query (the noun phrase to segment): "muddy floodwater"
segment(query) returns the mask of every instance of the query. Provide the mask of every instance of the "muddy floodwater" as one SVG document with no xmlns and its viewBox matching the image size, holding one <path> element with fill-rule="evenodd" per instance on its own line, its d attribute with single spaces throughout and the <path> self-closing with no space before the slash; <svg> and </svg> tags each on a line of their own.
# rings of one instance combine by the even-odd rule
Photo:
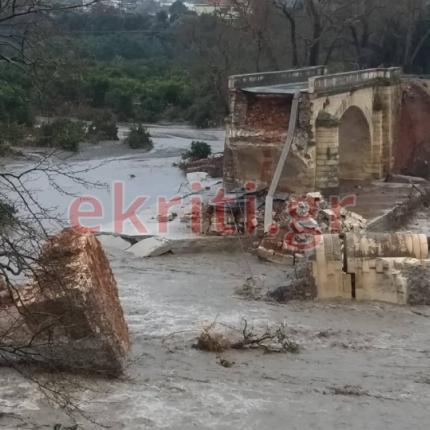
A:
<svg viewBox="0 0 430 430">
<path fill-rule="evenodd" d="M 65 429 L 77 423 L 80 429 L 96 429 L 105 426 L 116 430 L 169 429 L 174 430 L 209 429 L 220 430 L 241 429 L 254 430 L 317 429 L 428 430 L 430 419 L 430 307 L 402 307 L 379 304 L 359 304 L 351 302 L 293 302 L 287 305 L 245 299 L 235 294 L 249 276 L 259 277 L 268 289 L 283 286 L 295 275 L 294 270 L 260 261 L 253 255 L 237 251 L 163 256 L 144 260 L 117 248 L 105 247 L 118 283 L 120 296 L 130 329 L 132 348 L 129 364 L 124 376 L 118 380 L 79 377 L 57 376 L 57 382 L 77 409 L 72 417 L 48 402 L 35 383 L 12 369 L 0 368 L 0 429 Z M 286 322 L 290 336 L 301 346 L 298 354 L 266 354 L 255 351 L 229 352 L 223 355 L 233 366 L 228 368 L 221 366 L 216 355 L 198 351 L 193 346 L 202 327 L 215 321 L 240 328 L 243 320 L 255 326 Z M 149 175 L 147 169 L 166 169 L 165 193 L 174 190 L 174 183 L 184 177 L 171 164 L 178 155 L 178 147 L 186 147 L 200 132 L 181 129 L 188 137 L 175 136 L 174 131 L 149 154 L 126 154 L 120 159 L 112 155 L 115 168 L 125 177 L 133 170 L 137 177 Z M 411 229 L 425 222 L 426 216 L 423 211 L 416 220 L 411 220 Z M 222 132 L 212 131 L 214 145 L 222 143 Z M 47 201 L 55 200 L 54 194 L 42 190 Z M 38 373 L 36 379 L 43 382 L 50 376 Z"/>
<path fill-rule="evenodd" d="M 160 257 L 143 261 L 112 248 L 108 254 L 119 285 L 120 294 L 130 328 L 133 347 L 129 366 L 122 380 L 76 379 L 80 389 L 70 387 L 72 395 L 84 413 L 96 422 L 117 429 L 277 429 L 400 429 L 427 429 L 430 418 L 430 308 L 397 307 L 379 304 L 326 303 L 295 303 L 281 305 L 245 300 L 236 296 L 235 291 L 249 275 L 245 258 L 251 263 L 254 276 L 265 276 L 266 286 L 282 286 L 292 274 L 277 266 L 260 262 L 254 256 L 232 253 L 206 254 Z M 257 326 L 286 320 L 291 335 L 301 347 L 300 354 L 265 354 L 258 352 L 227 353 L 225 357 L 236 364 L 229 369 L 218 364 L 216 355 L 197 351 L 192 346 L 202 326 L 215 320 L 240 327 L 243 317 Z M 70 419 L 47 404 L 35 385 L 9 369 L 1 369 L 2 384 L 0 390 L 2 415 L 0 421 L 1 428 L 52 428 L 55 423 L 71 424 Z M 76 419 L 85 430 L 98 427 L 78 414 Z"/>
<path fill-rule="evenodd" d="M 79 154 L 57 153 L 51 158 L 61 164 L 59 169 L 86 183 L 81 184 L 64 175 L 52 173 L 49 178 L 43 173 L 36 172 L 25 176 L 23 180 L 39 203 L 45 208 L 50 209 L 66 224 L 70 221 L 70 209 L 75 197 L 85 196 L 96 199 L 102 210 L 93 218 L 80 218 L 81 224 L 90 227 L 109 227 L 114 218 L 115 202 L 120 200 L 119 208 L 124 213 L 137 198 L 141 197 L 145 200 L 138 208 L 137 212 L 144 212 L 157 204 L 157 198 L 169 199 L 186 191 L 187 181 L 182 171 L 172 165 L 181 161 L 181 154 L 188 150 L 192 141 L 204 141 L 210 145 L 213 153 L 223 152 L 225 131 L 220 129 L 197 130 L 186 126 L 148 126 L 155 146 L 150 152 L 129 149 L 122 141 L 114 142 L 105 142 L 98 144 L 82 144 Z M 27 151 L 30 160 L 8 162 L 2 168 L 2 172 L 21 172 L 36 164 L 46 154 L 46 149 L 31 149 Z M 114 183 L 120 183 L 123 191 L 123 197 L 115 200 Z M 130 126 L 120 125 L 118 135 L 124 139 Z M 95 206 L 83 207 L 82 210 L 91 210 Z M 141 216 L 146 225 L 148 220 Z M 52 181 L 57 185 L 54 189 Z"/>
</svg>

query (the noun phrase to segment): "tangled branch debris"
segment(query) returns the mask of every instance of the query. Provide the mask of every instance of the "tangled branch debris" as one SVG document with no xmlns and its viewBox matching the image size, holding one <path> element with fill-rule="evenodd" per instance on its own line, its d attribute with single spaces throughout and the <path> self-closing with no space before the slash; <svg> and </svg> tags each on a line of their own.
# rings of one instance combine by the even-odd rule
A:
<svg viewBox="0 0 430 430">
<path fill-rule="evenodd" d="M 269 325 L 263 329 L 257 329 L 249 325 L 248 321 L 244 318 L 242 328 L 238 329 L 221 323 L 214 322 L 209 325 L 204 327 L 198 338 L 196 348 L 203 351 L 222 353 L 228 350 L 261 350 L 267 353 L 299 353 L 299 345 L 288 335 L 287 326 L 285 322 L 273 326 Z"/>
</svg>

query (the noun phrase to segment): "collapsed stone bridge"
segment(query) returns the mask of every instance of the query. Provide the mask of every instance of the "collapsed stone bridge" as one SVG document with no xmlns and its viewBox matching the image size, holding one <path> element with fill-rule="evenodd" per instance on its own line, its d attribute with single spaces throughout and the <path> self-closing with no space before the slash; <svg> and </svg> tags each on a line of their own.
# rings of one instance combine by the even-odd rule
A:
<svg viewBox="0 0 430 430">
<path fill-rule="evenodd" d="M 329 75 L 325 67 L 319 66 L 297 70 L 233 76 L 229 80 L 231 112 L 227 127 L 225 154 L 224 179 L 228 190 L 244 188 L 249 181 L 255 182 L 259 189 L 271 187 L 275 178 L 277 191 L 301 193 L 316 190 L 330 192 L 338 190 L 343 181 L 368 181 L 382 178 L 391 173 L 394 161 L 393 152 L 401 98 L 401 68 L 381 68 Z"/>
</svg>

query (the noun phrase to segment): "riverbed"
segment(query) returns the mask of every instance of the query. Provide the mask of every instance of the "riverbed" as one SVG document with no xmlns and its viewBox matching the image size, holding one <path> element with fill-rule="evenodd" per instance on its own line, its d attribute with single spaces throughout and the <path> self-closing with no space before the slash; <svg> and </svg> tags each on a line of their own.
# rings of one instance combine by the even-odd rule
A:
<svg viewBox="0 0 430 430">
<path fill-rule="evenodd" d="M 80 223 L 84 226 L 112 232 L 115 206 L 124 214 L 137 198 L 143 199 L 136 212 L 142 217 L 145 226 L 149 222 L 158 199 L 162 198 L 167 201 L 175 196 L 185 194 L 188 190 L 188 182 L 182 171 L 173 165 L 181 161 L 181 155 L 189 149 L 192 141 L 203 141 L 209 144 L 214 154 L 223 152 L 225 133 L 223 129 L 210 129 L 200 130 L 185 126 L 171 126 L 149 125 L 148 129 L 154 142 L 154 147 L 150 152 L 129 149 L 121 140 L 116 142 L 103 142 L 99 144 L 81 144 L 79 154 L 56 152 L 51 158 L 58 167 L 59 173 L 50 173 L 49 177 L 43 172 L 35 172 L 24 176 L 24 183 L 42 207 L 52 210 L 59 222 L 49 227 L 52 231 L 70 223 L 72 217 L 70 209 L 77 198 L 83 197 L 92 199 L 93 204 L 78 206 L 81 211 L 94 211 L 94 201 L 98 205 L 97 216 L 79 218 Z M 46 153 L 46 149 L 31 148 L 26 150 L 27 159 L 8 161 L 1 171 L 22 172 L 38 164 Z M 124 139 L 130 126 L 124 124 L 119 126 L 119 138 Z M 115 184 L 119 184 L 124 198 L 115 194 Z M 133 230 L 133 226 L 126 222 L 124 230 Z"/>
<path fill-rule="evenodd" d="M 400 307 L 374 303 L 330 302 L 293 302 L 287 305 L 245 299 L 235 293 L 250 276 L 257 278 L 269 289 L 285 285 L 296 274 L 291 269 L 261 261 L 254 255 L 238 251 L 164 256 L 143 260 L 114 247 L 105 247 L 116 277 L 131 336 L 132 348 L 128 367 L 119 381 L 63 375 L 56 376 L 57 383 L 77 409 L 71 417 L 45 399 L 36 383 L 10 369 L 0 368 L 0 429 L 19 429 L 64 429 L 78 423 L 79 429 L 97 429 L 105 426 L 117 430 L 167 429 L 174 430 L 284 429 L 359 430 L 403 430 L 407 428 L 427 430 L 430 417 L 430 307 Z M 130 185 L 129 199 L 143 187 L 148 195 L 155 196 L 160 192 L 173 196 L 184 176 L 173 164 L 192 140 L 205 140 L 212 143 L 214 148 L 222 148 L 223 131 L 201 131 L 180 127 L 151 130 L 156 140 L 154 150 L 149 153 L 136 153 L 119 146 L 89 147 L 70 160 L 78 166 L 101 162 L 97 176 L 108 182 L 120 177 Z M 299 345 L 299 354 L 266 354 L 256 351 L 230 352 L 223 355 L 232 365 L 228 368 L 221 366 L 217 355 L 198 351 L 193 346 L 202 328 L 215 321 L 240 328 L 245 320 L 256 327 L 286 322 L 289 336 Z M 52 189 L 45 188 L 37 195 L 45 202 L 66 210 L 68 199 L 57 196 Z M 109 204 L 109 190 L 95 189 L 96 193 Z M 37 373 L 35 378 L 42 383 L 53 376 Z M 411 220 L 411 227 L 420 221 Z"/>
</svg>

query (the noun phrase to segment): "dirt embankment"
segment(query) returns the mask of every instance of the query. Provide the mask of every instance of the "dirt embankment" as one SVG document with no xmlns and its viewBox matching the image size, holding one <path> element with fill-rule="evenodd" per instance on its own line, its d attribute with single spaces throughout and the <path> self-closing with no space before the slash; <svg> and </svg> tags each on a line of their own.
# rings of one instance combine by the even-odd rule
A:
<svg viewBox="0 0 430 430">
<path fill-rule="evenodd" d="M 403 174 L 430 178 L 430 80 L 409 79 L 402 82 L 402 93 L 401 110 L 398 131 L 398 138 L 394 148 L 393 154 L 395 162 L 395 172 Z"/>
</svg>

